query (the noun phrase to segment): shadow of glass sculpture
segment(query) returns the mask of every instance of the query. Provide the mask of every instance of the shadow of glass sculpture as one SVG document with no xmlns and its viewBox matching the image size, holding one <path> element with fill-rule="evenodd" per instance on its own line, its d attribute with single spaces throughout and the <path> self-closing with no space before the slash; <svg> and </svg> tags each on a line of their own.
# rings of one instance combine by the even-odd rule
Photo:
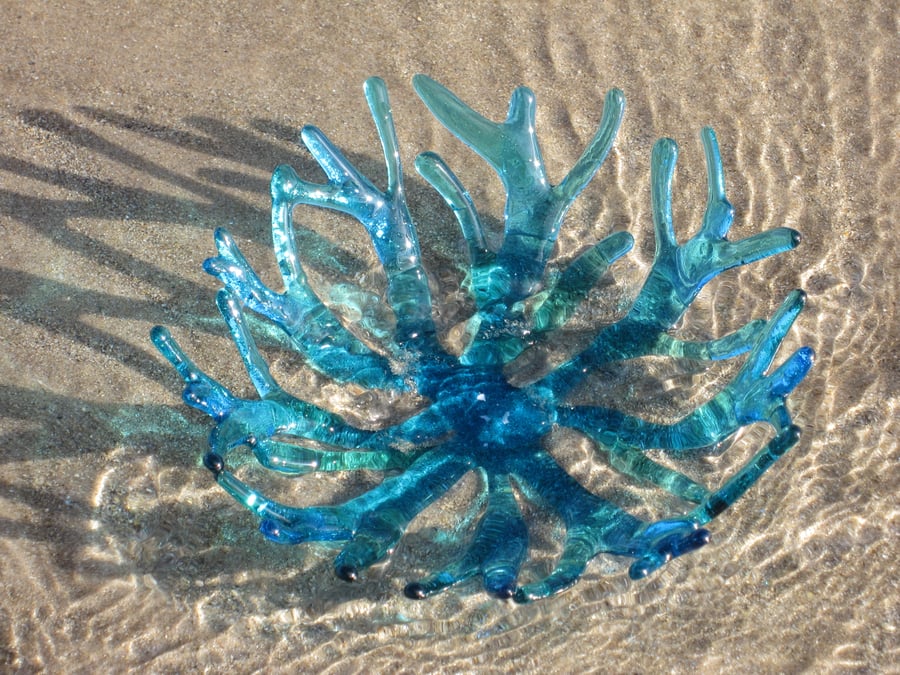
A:
<svg viewBox="0 0 900 675">
<path fill-rule="evenodd" d="M 657 248 L 651 270 L 627 315 L 600 331 L 585 350 L 528 385 L 512 386 L 503 369 L 541 337 L 561 328 L 612 262 L 631 249 L 633 237 L 620 231 L 589 247 L 550 283 L 544 276 L 564 215 L 609 153 L 624 111 L 624 95 L 616 89 L 607 94 L 599 130 L 561 184 L 550 185 L 535 135 L 535 95 L 524 86 L 513 93 L 506 121 L 498 124 L 483 118 L 437 82 L 417 75 L 414 88 L 436 118 L 495 169 L 507 190 L 503 240 L 493 251 L 469 194 L 439 156 L 424 152 L 415 167 L 452 208 L 468 247 L 470 265 L 465 285 L 476 306 L 461 354 L 452 354 L 440 344 L 432 314 L 432 300 L 415 227 L 407 207 L 396 136 L 384 82 L 374 77 L 364 84 L 387 164 L 387 190 L 379 190 L 314 126 L 303 128 L 302 139 L 327 176 L 325 184 L 304 181 L 289 166 L 278 166 L 271 181 L 273 245 L 285 288 L 281 294 L 263 285 L 225 230 L 215 232 L 218 255 L 204 264 L 225 285 L 216 299 L 260 399 L 241 400 L 194 365 L 164 327 L 153 328 L 152 341 L 185 380 L 184 401 L 215 420 L 204 462 L 221 486 L 258 518 L 263 535 L 279 543 L 340 542 L 334 569 L 346 581 L 390 554 L 413 518 L 472 470 L 480 475 L 488 498 L 465 551 L 447 567 L 405 587 L 409 598 L 423 598 L 476 575 L 490 594 L 523 602 L 550 596 L 576 583 L 589 561 L 600 553 L 631 557 L 630 576 L 639 580 L 675 557 L 702 547 L 711 538 L 704 526 L 733 503 L 799 439 L 784 400 L 812 366 L 813 350 L 804 346 L 767 374 L 778 348 L 804 304 L 804 292 L 792 291 L 771 319 L 753 321 L 730 335 L 704 342 L 683 341 L 669 334 L 705 283 L 723 271 L 795 248 L 799 234 L 781 227 L 736 242 L 726 239 L 734 212 L 725 195 L 723 170 L 715 134 L 708 127 L 701 132 L 708 173 L 708 203 L 699 233 L 678 244 L 672 224 L 671 186 L 678 149 L 674 141 L 661 138 L 651 153 L 652 210 Z M 299 262 L 291 212 L 302 203 L 351 215 L 366 228 L 387 278 L 386 299 L 396 318 L 396 331 L 377 351 L 358 336 L 314 293 Z M 567 395 L 599 366 L 650 355 L 709 361 L 747 356 L 734 378 L 713 398 L 673 424 L 654 423 L 608 408 L 567 403 Z M 336 381 L 372 388 L 414 391 L 429 404 L 401 423 L 378 430 L 356 428 L 339 415 L 291 396 L 274 380 L 249 331 L 246 308 L 278 327 L 312 367 Z M 649 523 L 584 488 L 542 447 L 542 438 L 555 427 L 568 427 L 588 437 L 616 470 L 694 505 L 686 514 Z M 263 466 L 284 474 L 368 470 L 386 473 L 381 484 L 339 505 L 293 507 L 272 500 L 237 478 L 226 466 L 226 455 L 239 446 L 249 447 Z M 759 422 L 773 426 L 773 438 L 718 488 L 712 489 L 647 456 L 652 448 L 675 461 L 710 453 L 742 427 Z M 517 579 L 530 545 L 518 499 L 534 500 L 558 513 L 566 532 L 558 563 L 546 577 L 521 586 Z"/>
</svg>

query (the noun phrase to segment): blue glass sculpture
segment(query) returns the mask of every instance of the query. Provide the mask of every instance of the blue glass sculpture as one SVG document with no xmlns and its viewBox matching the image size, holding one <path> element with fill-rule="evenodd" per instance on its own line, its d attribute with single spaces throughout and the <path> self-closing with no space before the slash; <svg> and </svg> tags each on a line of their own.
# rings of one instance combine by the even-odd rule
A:
<svg viewBox="0 0 900 675">
<path fill-rule="evenodd" d="M 671 186 L 677 154 L 676 142 L 662 138 L 653 147 L 651 173 L 656 249 L 651 271 L 626 316 L 601 330 L 585 350 L 528 385 L 512 386 L 503 367 L 565 323 L 611 263 L 631 249 L 633 237 L 620 231 L 591 246 L 550 281 L 545 273 L 564 215 L 609 153 L 624 111 L 624 95 L 616 89 L 607 94 L 598 132 L 562 183 L 550 185 L 535 134 L 535 97 L 527 87 L 514 90 L 505 122 L 489 122 L 432 79 L 417 75 L 414 88 L 435 117 L 494 168 L 507 191 L 503 241 L 494 251 L 468 192 L 439 156 L 424 152 L 415 167 L 452 208 L 468 247 L 470 265 L 465 283 L 475 306 L 461 354 L 450 353 L 440 342 L 432 314 L 432 300 L 415 227 L 407 207 L 396 136 L 384 81 L 368 79 L 364 90 L 380 138 L 387 169 L 387 190 L 379 190 L 315 126 L 304 127 L 301 138 L 326 174 L 327 183 L 306 182 L 288 165 L 276 168 L 271 183 L 273 244 L 285 289 L 276 293 L 261 282 L 225 230 L 215 232 L 218 255 L 204 262 L 205 269 L 224 283 L 216 300 L 260 399 L 243 400 L 196 367 L 164 327 L 153 328 L 152 341 L 185 380 L 184 401 L 215 419 L 204 463 L 221 486 L 259 519 L 261 533 L 276 543 L 341 542 L 334 569 L 350 582 L 393 550 L 412 519 L 471 471 L 479 473 L 488 497 L 466 550 L 448 566 L 405 587 L 409 598 L 423 598 L 476 575 L 490 594 L 523 602 L 553 595 L 576 582 L 591 559 L 601 553 L 632 557 L 629 576 L 639 580 L 675 557 L 704 546 L 711 538 L 704 526 L 733 503 L 799 439 L 784 400 L 812 366 L 813 350 L 804 346 L 766 375 L 778 348 L 804 304 L 803 291 L 793 291 L 769 321 L 755 320 L 733 333 L 707 342 L 686 342 L 669 334 L 705 283 L 723 271 L 795 248 L 800 238 L 795 231 L 779 227 L 736 242 L 727 239 L 734 212 L 725 195 L 723 170 L 715 134 L 708 127 L 701 132 L 708 174 L 708 202 L 700 231 L 683 244 L 677 243 L 672 223 Z M 395 333 L 376 351 L 315 295 L 300 264 L 291 212 L 301 203 L 350 214 L 366 228 L 387 278 L 386 299 L 396 318 Z M 652 355 L 713 361 L 747 355 L 734 379 L 710 400 L 674 424 L 652 423 L 609 408 L 567 403 L 567 395 L 600 365 Z M 378 430 L 356 428 L 337 414 L 290 396 L 273 378 L 250 333 L 245 308 L 278 327 L 312 367 L 334 380 L 369 388 L 413 390 L 429 403 L 402 423 Z M 648 523 L 582 487 L 542 446 L 542 438 L 556 426 L 574 429 L 588 437 L 612 468 L 696 505 L 685 515 Z M 387 474 L 378 486 L 340 505 L 291 507 L 268 498 L 228 471 L 225 456 L 240 446 L 248 447 L 264 467 L 287 474 L 371 469 Z M 723 451 L 734 432 L 758 421 L 772 426 L 773 438 L 718 489 L 711 489 L 647 456 L 655 448 L 673 461 Z M 555 511 L 567 529 L 561 557 L 547 577 L 521 586 L 517 579 L 530 544 L 518 499 L 531 499 Z"/>
</svg>

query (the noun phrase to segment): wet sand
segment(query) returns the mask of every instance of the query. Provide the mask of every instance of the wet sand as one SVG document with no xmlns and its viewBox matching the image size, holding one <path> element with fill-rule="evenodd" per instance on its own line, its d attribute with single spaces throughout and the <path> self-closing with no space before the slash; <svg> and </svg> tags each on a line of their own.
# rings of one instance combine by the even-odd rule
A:
<svg viewBox="0 0 900 675">
<path fill-rule="evenodd" d="M 893 2 L 823 3 L 680 3 L 655 11 L 640 3 L 265 3 L 251 8 L 231 0 L 191 5 L 86 2 L 9 3 L 0 10 L 0 393 L 0 501 L 0 670 L 12 672 L 683 672 L 877 672 L 896 667 L 898 656 L 898 428 L 897 137 L 897 10 Z M 333 578 L 329 550 L 271 545 L 199 465 L 210 424 L 181 404 L 179 379 L 148 342 L 150 326 L 168 325 L 197 362 L 241 394 L 251 389 L 213 304 L 217 282 L 202 271 L 216 226 L 227 226 L 266 281 L 276 284 L 268 227 L 268 178 L 274 165 L 290 162 L 305 177 L 321 175 L 295 139 L 302 124 L 316 123 L 365 170 L 382 180 L 381 154 L 361 90 L 364 79 L 379 74 L 388 83 L 406 168 L 420 150 L 436 150 L 458 171 L 481 209 L 497 223 L 504 201 L 497 178 L 428 114 L 409 84 L 416 72 L 428 73 L 492 119 L 502 119 L 513 87 L 527 83 L 538 95 L 538 131 L 551 179 L 563 176 L 594 132 L 607 88 L 621 87 L 629 102 L 614 151 L 565 224 L 557 255 L 563 260 L 614 229 L 628 229 L 638 245 L 613 280 L 629 288 L 653 255 L 649 207 L 649 153 L 656 137 L 673 136 L 682 147 L 675 187 L 675 223 L 682 235 L 700 223 L 706 193 L 699 127 L 715 126 L 722 149 L 737 238 L 782 225 L 802 232 L 799 249 L 724 275 L 702 292 L 692 324 L 717 335 L 772 312 L 792 287 L 806 288 L 810 300 L 781 353 L 809 344 L 818 354 L 815 369 L 790 399 L 804 438 L 740 503 L 713 523 L 714 542 L 643 582 L 628 582 L 621 563 L 598 558 L 574 590 L 524 608 L 489 599 L 474 582 L 423 603 L 403 599 L 401 587 L 448 551 L 435 532 L 465 507 L 467 484 L 417 521 L 392 560 L 352 586 Z M 429 266 L 445 300 L 452 301 L 464 255 L 453 219 L 409 168 L 410 198 Z M 374 278 L 375 261 L 363 232 L 351 221 L 319 221 L 312 215 L 301 245 L 321 278 L 333 260 L 350 276 Z M 333 391 L 278 353 L 276 368 L 299 391 Z M 360 487 L 314 477 L 305 482 L 301 499 Z M 552 551 L 552 529 L 536 544 Z"/>
</svg>

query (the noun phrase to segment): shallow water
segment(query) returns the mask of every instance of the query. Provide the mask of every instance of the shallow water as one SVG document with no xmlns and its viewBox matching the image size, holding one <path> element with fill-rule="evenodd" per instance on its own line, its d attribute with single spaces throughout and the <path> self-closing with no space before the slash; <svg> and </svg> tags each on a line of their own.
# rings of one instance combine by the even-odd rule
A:
<svg viewBox="0 0 900 675">
<path fill-rule="evenodd" d="M 637 1 L 575 7 L 560 3 L 386 3 L 383 10 L 310 2 L 287 6 L 218 2 L 185 13 L 179 2 L 149 12 L 84 1 L 76 12 L 55 2 L 0 9 L 0 140 L 0 432 L 1 532 L 0 669 L 16 672 L 185 671 L 647 672 L 881 671 L 898 662 L 897 515 L 898 404 L 897 163 L 897 13 L 892 2 L 849 3 L 839 12 L 823 3 L 749 3 L 743 10 L 693 2 L 653 11 Z M 415 72 L 426 72 L 495 120 L 503 117 L 512 87 L 525 83 L 537 92 L 539 135 L 552 178 L 564 175 L 594 131 L 606 88 L 623 88 L 629 104 L 613 153 L 566 222 L 557 254 L 564 259 L 615 228 L 632 231 L 638 244 L 577 323 L 588 330 L 633 291 L 653 253 L 649 216 L 649 152 L 655 138 L 670 135 L 682 145 L 674 194 L 676 226 L 683 235 L 702 217 L 705 185 L 698 128 L 712 124 L 721 144 L 737 237 L 784 225 L 801 231 L 804 243 L 793 252 L 724 275 L 701 294 L 687 328 L 718 334 L 773 311 L 790 288 L 806 288 L 810 300 L 781 353 L 808 343 L 818 354 L 815 368 L 790 399 L 804 438 L 739 504 L 712 523 L 714 542 L 643 582 L 628 582 L 621 561 L 599 558 L 573 591 L 525 608 L 488 599 L 474 583 L 419 604 L 402 598 L 402 584 L 453 549 L 438 531 L 462 513 L 475 488 L 469 482 L 420 518 L 391 560 L 351 586 L 333 578 L 329 551 L 269 545 L 199 465 L 209 424 L 179 402 L 180 383 L 146 339 L 152 324 L 168 324 L 199 364 L 240 392 L 250 388 L 214 308 L 215 281 L 201 271 L 216 226 L 227 225 L 265 279 L 275 281 L 268 232 L 267 182 L 272 166 L 288 161 L 304 176 L 320 175 L 294 141 L 302 123 L 318 124 L 366 170 L 382 176 L 377 142 L 360 87 L 376 73 L 388 82 L 407 168 L 418 151 L 435 149 L 457 170 L 483 212 L 499 217 L 504 200 L 494 175 L 428 116 L 408 82 Z M 463 257 L 455 225 L 422 182 L 410 176 L 410 197 L 447 323 L 461 311 L 455 290 Z M 311 217 L 301 243 L 320 279 L 334 266 L 377 285 L 372 254 L 360 227 Z M 298 392 L 334 397 L 333 391 L 279 355 L 276 367 Z M 360 482 L 305 482 L 303 499 L 362 489 Z M 538 529 L 535 540 L 545 558 L 554 552 L 553 523 Z M 582 447 L 561 450 L 588 478 L 593 470 Z"/>
</svg>

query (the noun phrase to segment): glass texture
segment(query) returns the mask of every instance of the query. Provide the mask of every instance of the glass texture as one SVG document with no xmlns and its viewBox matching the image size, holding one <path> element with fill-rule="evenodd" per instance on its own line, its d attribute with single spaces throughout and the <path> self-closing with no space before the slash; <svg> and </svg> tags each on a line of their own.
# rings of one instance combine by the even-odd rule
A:
<svg viewBox="0 0 900 675">
<path fill-rule="evenodd" d="M 506 120 L 498 124 L 481 116 L 437 82 L 419 74 L 413 85 L 434 117 L 496 170 L 506 190 L 503 241 L 493 250 L 471 197 L 444 161 L 429 151 L 418 156 L 415 167 L 443 198 L 458 221 L 470 257 L 465 286 L 475 305 L 463 350 L 457 355 L 441 346 L 433 317 L 432 297 L 415 226 L 407 207 L 397 140 L 385 83 L 376 77 L 365 82 L 365 94 L 379 134 L 387 170 L 387 188 L 380 191 L 317 127 L 305 126 L 300 137 L 327 177 L 325 184 L 306 181 L 287 165 L 276 168 L 271 182 L 273 242 L 285 290 L 275 292 L 260 280 L 225 229 L 215 232 L 216 254 L 203 267 L 223 283 L 216 300 L 259 398 L 241 399 L 197 367 L 163 326 L 152 329 L 152 342 L 185 380 L 184 401 L 214 419 L 204 463 L 222 488 L 257 517 L 262 534 L 277 543 L 341 542 L 335 572 L 349 582 L 390 554 L 413 519 L 472 470 L 480 475 L 486 496 L 478 523 L 459 556 L 444 568 L 406 586 L 406 596 L 420 599 L 477 576 L 489 594 L 525 602 L 553 595 L 575 584 L 592 558 L 602 553 L 633 558 L 629 573 L 636 580 L 710 541 L 706 525 L 743 495 L 800 437 L 785 401 L 813 364 L 813 350 L 803 346 L 773 369 L 775 353 L 804 305 L 805 293 L 794 290 L 769 320 L 755 320 L 729 335 L 703 342 L 682 341 L 671 333 L 703 286 L 720 272 L 795 248 L 800 235 L 781 227 L 733 242 L 727 238 L 734 211 L 726 196 L 718 142 L 711 128 L 701 132 L 708 177 L 707 207 L 699 232 L 683 243 L 676 242 L 671 204 L 677 145 L 672 139 L 659 139 L 651 154 L 651 195 L 656 247 L 653 265 L 628 313 L 600 331 L 583 351 L 530 383 L 518 386 L 507 380 L 505 366 L 561 329 L 613 262 L 631 249 L 633 238 L 617 231 L 579 254 L 559 275 L 546 272 L 566 212 L 600 167 L 611 148 L 624 111 L 624 94 L 614 89 L 607 94 L 598 131 L 568 174 L 557 186 L 549 183 L 535 132 L 535 94 L 524 86 L 513 91 Z M 368 232 L 387 279 L 385 298 L 397 325 L 375 350 L 314 293 L 302 268 L 294 234 L 293 210 L 300 204 L 334 210 L 354 217 Z M 713 397 L 673 424 L 656 423 L 607 408 L 571 403 L 568 395 L 600 366 L 651 355 L 707 361 L 745 357 L 734 378 Z M 376 430 L 355 427 L 338 414 L 291 396 L 275 381 L 252 336 L 246 310 L 277 327 L 311 367 L 334 380 L 372 389 L 414 391 L 428 403 L 399 424 Z M 542 439 L 555 427 L 575 429 L 593 442 L 599 459 L 631 479 L 656 486 L 691 505 L 687 512 L 650 523 L 581 486 L 545 449 Z M 248 447 L 264 467 L 286 474 L 362 470 L 384 472 L 381 484 L 337 506 L 291 506 L 274 501 L 236 477 L 225 463 L 229 452 Z M 656 449 L 675 462 L 723 451 L 739 428 L 756 423 L 772 426 L 772 439 L 719 487 L 709 487 L 647 456 Z M 518 500 L 527 498 L 555 511 L 566 527 L 561 555 L 547 577 L 521 585 L 518 573 L 529 552 L 529 535 Z M 368 316 L 358 291 L 336 297 L 353 316 Z"/>
</svg>

